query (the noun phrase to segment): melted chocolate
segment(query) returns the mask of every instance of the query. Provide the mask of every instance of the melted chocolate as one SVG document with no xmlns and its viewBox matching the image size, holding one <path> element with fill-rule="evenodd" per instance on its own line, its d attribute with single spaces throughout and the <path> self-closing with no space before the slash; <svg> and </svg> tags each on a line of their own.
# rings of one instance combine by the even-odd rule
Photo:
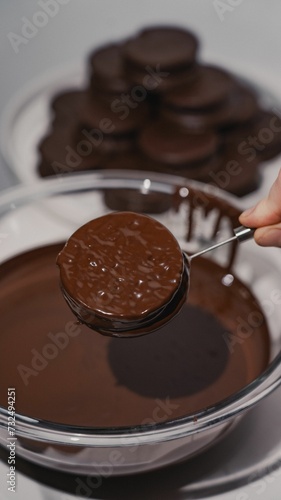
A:
<svg viewBox="0 0 281 500">
<path fill-rule="evenodd" d="M 189 301 L 171 322 L 154 334 L 133 339 L 116 339 L 97 334 L 85 326 L 74 324 L 72 315 L 60 292 L 58 270 L 55 264 L 57 254 L 63 248 L 63 243 L 33 250 L 13 258 L 0 266 L 0 306 L 1 324 L 0 347 L 1 354 L 0 375 L 0 405 L 7 407 L 7 387 L 16 387 L 16 408 L 18 413 L 31 417 L 71 425 L 110 428 L 170 421 L 199 411 L 214 405 L 243 388 L 263 372 L 267 365 L 269 354 L 269 338 L 266 323 L 262 319 L 261 311 L 250 291 L 235 278 L 231 286 L 226 286 L 221 282 L 226 270 L 208 260 L 198 258 L 192 263 Z M 261 316 L 260 324 L 252 333 L 240 338 L 241 321 L 247 324 L 247 317 L 254 312 Z"/>
<path fill-rule="evenodd" d="M 224 219 L 227 220 L 230 232 L 230 236 L 233 236 L 233 229 L 239 225 L 239 216 L 241 212 L 234 206 L 224 199 L 204 190 L 199 190 L 187 185 L 186 187 L 182 186 L 176 188 L 173 197 L 173 208 L 177 213 L 184 204 L 188 209 L 187 213 L 185 241 L 189 242 L 196 238 L 195 234 L 196 224 L 196 218 L 199 210 L 203 216 L 203 221 L 211 212 L 215 213 L 216 219 L 213 224 L 210 239 L 216 239 L 217 234 Z M 237 254 L 237 240 L 235 240 L 227 246 L 230 250 L 226 263 L 224 265 L 226 271 L 231 271 L 234 262 Z"/>
<path fill-rule="evenodd" d="M 70 307 L 79 320 L 95 330 L 108 335 L 125 336 L 150 333 L 167 321 L 179 310 L 185 301 L 188 287 L 188 264 L 175 238 L 165 226 L 150 217 L 130 212 L 118 212 L 109 214 L 89 222 L 80 228 L 72 235 L 59 255 L 57 261 L 59 267 L 63 294 Z"/>
</svg>

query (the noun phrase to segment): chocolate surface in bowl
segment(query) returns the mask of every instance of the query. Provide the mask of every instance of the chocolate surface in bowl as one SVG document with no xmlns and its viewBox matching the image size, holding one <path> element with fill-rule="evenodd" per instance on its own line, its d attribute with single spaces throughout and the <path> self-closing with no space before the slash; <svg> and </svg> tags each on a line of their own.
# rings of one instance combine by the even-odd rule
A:
<svg viewBox="0 0 281 500">
<path fill-rule="evenodd" d="M 55 261 L 58 253 L 63 247 L 63 243 L 35 249 L 13 258 L 0 267 L 0 309 L 2 328 L 0 343 L 2 362 L 0 368 L 0 404 L 5 407 L 7 398 L 6 387 L 15 387 L 17 391 L 17 412 L 27 416 L 64 424 L 105 428 L 114 428 L 169 421 L 192 414 L 216 404 L 244 387 L 262 373 L 268 364 L 269 342 L 267 327 L 259 307 L 250 291 L 236 278 L 230 287 L 224 284 L 225 269 L 206 259 L 199 259 L 193 263 L 189 300 L 177 317 L 166 326 L 153 334 L 135 339 L 116 339 L 99 335 L 82 325 L 77 325 L 61 294 Z M 253 335 L 245 336 L 242 342 L 232 342 L 238 329 L 243 327 L 250 313 L 255 313 L 260 322 Z M 11 357 L 11 345 L 15 346 Z"/>
</svg>

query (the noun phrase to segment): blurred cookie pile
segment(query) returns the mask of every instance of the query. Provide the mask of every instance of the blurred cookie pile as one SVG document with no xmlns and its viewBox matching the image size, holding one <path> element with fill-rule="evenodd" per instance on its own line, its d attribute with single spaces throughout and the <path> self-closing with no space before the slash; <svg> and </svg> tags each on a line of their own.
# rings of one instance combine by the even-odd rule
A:
<svg viewBox="0 0 281 500">
<path fill-rule="evenodd" d="M 260 96 L 253 87 L 225 69 L 201 63 L 198 58 L 199 43 L 196 37 L 189 31 L 173 27 L 153 27 L 142 31 L 135 36 L 117 43 L 112 43 L 95 50 L 88 59 L 88 83 L 85 89 L 68 90 L 55 96 L 51 104 L 52 118 L 51 128 L 39 145 L 39 157 L 38 172 L 41 177 L 100 169 L 116 169 L 143 170 L 173 174 L 212 184 L 240 196 L 255 190 L 259 186 L 261 162 L 269 160 L 281 152 L 281 118 L 276 111 L 262 106 Z"/>
</svg>

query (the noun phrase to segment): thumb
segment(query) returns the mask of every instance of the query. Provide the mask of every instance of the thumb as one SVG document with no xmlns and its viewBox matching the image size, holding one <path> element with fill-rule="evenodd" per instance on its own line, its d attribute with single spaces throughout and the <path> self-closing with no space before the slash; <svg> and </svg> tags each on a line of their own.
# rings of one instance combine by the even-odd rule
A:
<svg viewBox="0 0 281 500">
<path fill-rule="evenodd" d="M 277 178 L 273 184 L 269 192 L 268 196 L 260 201 L 256 206 L 245 211 L 240 215 L 239 220 L 242 224 L 248 227 L 253 227 L 258 228 L 272 225 L 281 223 L 281 170 L 280 170 Z"/>
<path fill-rule="evenodd" d="M 255 240 L 259 245 L 264 246 L 270 246 L 281 247 L 281 223 L 277 224 L 263 227 L 256 229 L 254 236 Z"/>
</svg>

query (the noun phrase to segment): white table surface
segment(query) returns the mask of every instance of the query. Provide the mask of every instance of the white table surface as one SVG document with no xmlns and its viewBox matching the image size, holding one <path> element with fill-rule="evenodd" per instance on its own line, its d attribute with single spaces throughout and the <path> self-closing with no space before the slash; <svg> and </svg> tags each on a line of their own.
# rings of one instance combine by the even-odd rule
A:
<svg viewBox="0 0 281 500">
<path fill-rule="evenodd" d="M 0 117 L 7 103 L 35 78 L 65 64 L 84 60 L 89 51 L 96 46 L 132 34 L 138 29 L 149 24 L 175 24 L 189 27 L 199 35 L 202 43 L 201 54 L 206 59 L 226 63 L 231 69 L 238 62 L 247 69 L 249 74 L 261 71 L 269 75 L 274 85 L 281 87 L 281 65 L 280 61 L 281 39 L 281 0 L 111 0 L 54 0 L 58 6 L 58 11 L 54 17 L 49 17 L 46 25 L 38 29 L 36 35 L 20 44 L 16 53 L 11 43 L 11 33 L 21 36 L 25 18 L 32 20 L 42 8 L 39 0 L 0 0 Z M 70 500 L 78 497 L 50 489 L 19 473 L 17 477 L 18 485 L 16 494 L 8 493 L 5 483 L 6 465 L 0 461 L 0 500 L 15 498 L 22 500 Z M 219 500 L 248 500 L 252 499 L 277 500 L 281 499 L 281 471 L 276 471 L 258 482 L 211 498 Z M 0 157 L 0 189 L 4 189 L 18 182 Z M 219 4 L 227 9 L 220 18 L 217 11 Z M 48 0 L 41 0 L 44 4 Z"/>
</svg>

